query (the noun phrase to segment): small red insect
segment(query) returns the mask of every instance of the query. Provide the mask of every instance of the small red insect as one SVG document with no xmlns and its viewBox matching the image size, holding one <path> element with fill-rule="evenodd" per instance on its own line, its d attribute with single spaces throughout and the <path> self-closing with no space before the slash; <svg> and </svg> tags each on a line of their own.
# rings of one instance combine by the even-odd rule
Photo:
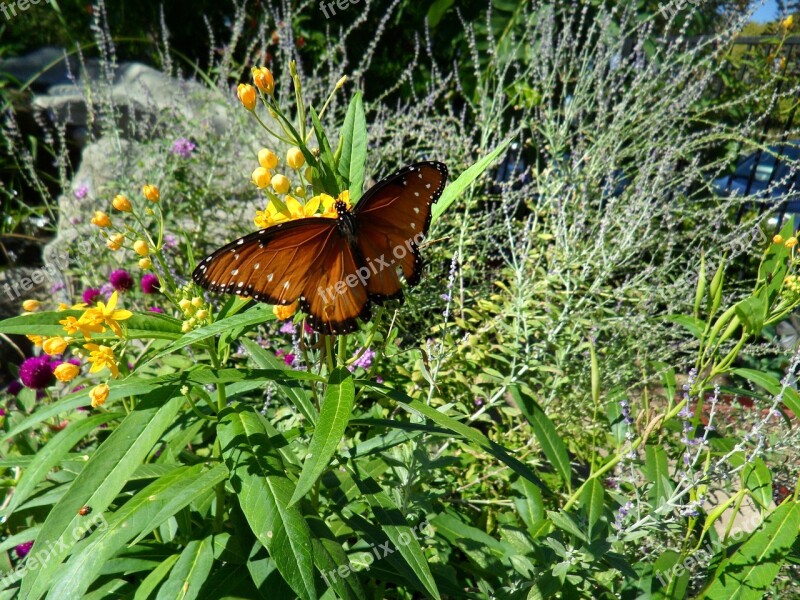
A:
<svg viewBox="0 0 800 600">
<path fill-rule="evenodd" d="M 78 512 L 79 516 L 84 516 L 88 515 L 92 512 L 92 508 L 90 506 L 86 505 L 86 506 L 81 507 Z"/>
</svg>

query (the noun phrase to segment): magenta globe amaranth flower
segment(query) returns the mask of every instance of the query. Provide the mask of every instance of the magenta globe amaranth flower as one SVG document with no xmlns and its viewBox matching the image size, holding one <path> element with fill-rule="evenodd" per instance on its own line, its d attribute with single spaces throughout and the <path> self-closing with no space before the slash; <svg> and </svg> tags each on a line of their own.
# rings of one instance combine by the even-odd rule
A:
<svg viewBox="0 0 800 600">
<path fill-rule="evenodd" d="M 12 396 L 17 396 L 23 387 L 19 380 L 14 380 L 9 383 L 5 390 L 6 393 Z"/>
<path fill-rule="evenodd" d="M 132 288 L 134 284 L 133 277 L 128 272 L 123 269 L 119 269 L 112 272 L 109 277 L 109 282 L 117 292 L 126 292 Z"/>
<path fill-rule="evenodd" d="M 160 292 L 159 280 L 157 275 L 150 273 L 143 275 L 141 282 L 141 287 L 142 291 L 146 294 L 152 294 Z"/>
<path fill-rule="evenodd" d="M 147 309 L 151 312 L 162 314 L 164 313 L 164 310 L 161 308 L 157 306 L 154 306 Z"/>
<path fill-rule="evenodd" d="M 84 290 L 82 297 L 83 302 L 87 304 L 94 304 L 97 300 L 101 293 L 100 289 L 91 287 Z"/>
<path fill-rule="evenodd" d="M 25 360 L 21 365 L 19 371 L 19 377 L 23 385 L 29 388 L 39 390 L 44 389 L 53 384 L 55 379 L 53 374 L 53 370 L 50 365 L 50 357 L 44 356 L 40 357 L 32 357 Z"/>
<path fill-rule="evenodd" d="M 29 542 L 24 542 L 18 545 L 14 548 L 17 558 L 21 560 L 28 555 L 33 545 L 33 541 L 27 541 Z"/>
</svg>

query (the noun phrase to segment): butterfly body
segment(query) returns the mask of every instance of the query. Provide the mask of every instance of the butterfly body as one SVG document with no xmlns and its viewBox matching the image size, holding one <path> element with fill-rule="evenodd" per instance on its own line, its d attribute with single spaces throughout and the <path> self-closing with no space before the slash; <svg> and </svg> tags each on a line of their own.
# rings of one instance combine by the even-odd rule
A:
<svg viewBox="0 0 800 600">
<path fill-rule="evenodd" d="M 336 202 L 337 219 L 315 216 L 297 219 L 260 230 L 223 246 L 199 263 L 193 274 L 193 281 L 212 291 L 235 294 L 271 304 L 288 305 L 297 301 L 312 328 L 321 333 L 340 334 L 355 331 L 358 319 L 369 319 L 371 302 L 379 303 L 404 296 L 399 275 L 412 287 L 419 282 L 422 270 L 419 244 L 429 230 L 432 207 L 443 191 L 447 176 L 445 164 L 434 162 L 422 162 L 410 165 L 389 176 L 368 190 L 351 211 L 343 201 Z"/>
</svg>

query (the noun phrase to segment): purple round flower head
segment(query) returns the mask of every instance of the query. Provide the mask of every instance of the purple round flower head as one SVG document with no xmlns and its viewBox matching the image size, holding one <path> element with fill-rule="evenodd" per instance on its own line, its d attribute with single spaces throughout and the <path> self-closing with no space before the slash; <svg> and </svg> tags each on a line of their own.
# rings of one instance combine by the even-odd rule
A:
<svg viewBox="0 0 800 600">
<path fill-rule="evenodd" d="M 44 356 L 40 357 L 32 357 L 25 360 L 21 365 L 19 371 L 19 376 L 21 381 L 26 387 L 39 390 L 50 386 L 54 381 L 54 376 L 50 366 L 49 357 Z"/>
<path fill-rule="evenodd" d="M 314 333 L 314 331 L 305 321 L 304 324 L 304 330 L 306 334 L 310 335 Z"/>
<path fill-rule="evenodd" d="M 101 295 L 101 290 L 97 288 L 90 287 L 85 290 L 82 295 L 82 299 L 84 303 L 89 304 L 94 304 L 99 296 Z"/>
<path fill-rule="evenodd" d="M 23 386 L 19 380 L 15 380 L 7 385 L 5 392 L 12 396 L 17 396 L 20 391 L 22 390 Z"/>
<path fill-rule="evenodd" d="M 81 184 L 73 192 L 76 199 L 81 199 L 85 198 L 88 193 L 89 189 L 86 184 Z"/>
<path fill-rule="evenodd" d="M 27 556 L 31 549 L 33 545 L 33 540 L 28 542 L 24 542 L 20 544 L 15 547 L 15 553 L 18 559 L 22 559 Z"/>
<path fill-rule="evenodd" d="M 56 368 L 64 362 L 62 360 L 51 357 L 50 361 L 49 361 L 48 365 L 53 373 L 54 373 Z"/>
<path fill-rule="evenodd" d="M 123 269 L 119 269 L 112 272 L 109 277 L 109 282 L 117 292 L 125 292 L 131 289 L 134 285 L 134 281 L 131 275 Z"/>
<path fill-rule="evenodd" d="M 295 360 L 295 355 L 291 353 L 287 353 L 284 357 L 284 361 L 286 365 L 291 366 L 294 364 Z"/>
<path fill-rule="evenodd" d="M 158 313 L 160 314 L 164 312 L 163 309 L 157 306 L 153 306 L 148 309 L 151 312 Z"/>
<path fill-rule="evenodd" d="M 80 359 L 76 358 L 71 358 L 66 361 L 66 362 L 75 366 L 81 367 L 81 363 Z"/>
<path fill-rule="evenodd" d="M 113 286 L 109 283 L 103 283 L 100 288 L 100 293 L 105 299 L 109 299 L 115 290 Z"/>
<path fill-rule="evenodd" d="M 182 137 L 177 140 L 173 143 L 172 149 L 172 153 L 181 157 L 187 160 L 191 155 L 196 146 L 191 140 Z"/>
<path fill-rule="evenodd" d="M 141 287 L 142 291 L 146 294 L 152 294 L 160 292 L 159 281 L 158 276 L 152 273 L 148 273 L 143 276 L 141 280 Z"/>
</svg>

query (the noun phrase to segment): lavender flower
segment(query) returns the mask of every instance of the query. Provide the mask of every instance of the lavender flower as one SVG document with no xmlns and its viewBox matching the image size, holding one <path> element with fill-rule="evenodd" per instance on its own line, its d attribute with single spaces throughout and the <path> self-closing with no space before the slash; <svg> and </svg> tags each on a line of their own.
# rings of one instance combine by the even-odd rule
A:
<svg viewBox="0 0 800 600">
<path fill-rule="evenodd" d="M 295 331 L 294 323 L 290 320 L 288 320 L 280 327 L 279 332 L 283 334 L 293 334 Z"/>
<path fill-rule="evenodd" d="M 115 290 L 113 285 L 109 283 L 105 283 L 101 285 L 99 290 L 100 294 L 107 299 L 109 299 Z"/>
<path fill-rule="evenodd" d="M 181 158 L 188 159 L 196 148 L 196 146 L 191 140 L 182 137 L 174 142 L 171 151 L 172 153 L 181 157 Z"/>
<path fill-rule="evenodd" d="M 368 348 L 365 350 L 359 347 L 354 355 L 358 357 L 348 368 L 351 372 L 359 367 L 368 370 L 371 366 L 376 353 L 372 349 Z"/>
<path fill-rule="evenodd" d="M 73 191 L 74 197 L 79 200 L 83 199 L 87 196 L 89 189 L 86 184 L 81 184 Z"/>
</svg>

